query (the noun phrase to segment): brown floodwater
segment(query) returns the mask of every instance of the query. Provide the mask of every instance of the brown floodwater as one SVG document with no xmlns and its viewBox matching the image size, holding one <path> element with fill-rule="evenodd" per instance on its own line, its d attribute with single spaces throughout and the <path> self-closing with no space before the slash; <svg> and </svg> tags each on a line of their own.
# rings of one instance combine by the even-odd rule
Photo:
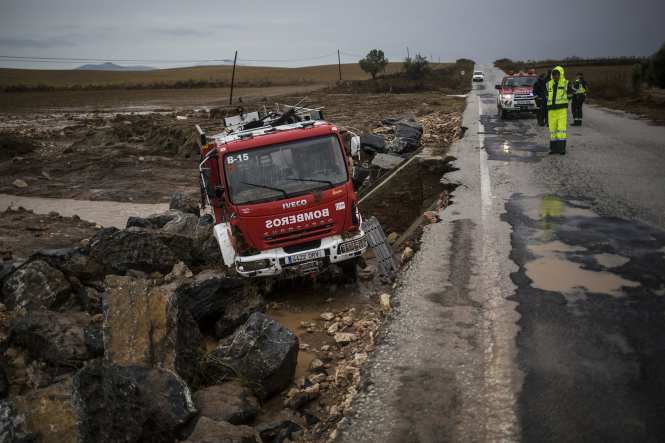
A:
<svg viewBox="0 0 665 443">
<path fill-rule="evenodd" d="M 124 229 L 130 216 L 138 216 L 145 217 L 167 211 L 170 204 L 148 204 L 126 203 L 107 201 L 97 201 L 30 197 L 26 197 L 4 194 L 0 194 L 0 210 L 13 205 L 14 210 L 20 206 L 33 211 L 37 214 L 47 214 L 53 210 L 63 216 L 68 217 L 75 215 L 86 221 L 93 221 L 105 227 L 115 226 L 120 229 Z"/>
</svg>

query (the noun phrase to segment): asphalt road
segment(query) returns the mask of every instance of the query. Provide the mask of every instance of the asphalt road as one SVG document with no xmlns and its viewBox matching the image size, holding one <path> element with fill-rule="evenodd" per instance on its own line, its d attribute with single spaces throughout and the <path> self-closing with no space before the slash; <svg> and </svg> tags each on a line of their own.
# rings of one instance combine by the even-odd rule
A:
<svg viewBox="0 0 665 443">
<path fill-rule="evenodd" d="M 626 114 L 585 106 L 584 126 L 568 128 L 568 155 L 548 155 L 549 128 L 538 126 L 532 114 L 520 114 L 501 121 L 497 115 L 495 86 L 504 74 L 489 65 L 481 65 L 486 81 L 476 84 L 468 98 L 463 123 L 469 130 L 451 148 L 457 170 L 442 179 L 455 187 L 451 205 L 439 213 L 440 222 L 429 226 L 422 235 L 422 246 L 400 279 L 391 311 L 362 377 L 358 393 L 339 428 L 337 442 L 665 442 L 665 144 L 665 127 L 651 126 Z"/>
</svg>

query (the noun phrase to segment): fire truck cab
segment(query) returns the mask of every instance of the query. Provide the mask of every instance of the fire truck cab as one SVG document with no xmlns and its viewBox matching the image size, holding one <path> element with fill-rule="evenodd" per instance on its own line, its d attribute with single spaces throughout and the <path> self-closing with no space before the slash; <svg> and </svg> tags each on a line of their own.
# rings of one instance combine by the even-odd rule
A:
<svg viewBox="0 0 665 443">
<path fill-rule="evenodd" d="M 533 87 L 538 77 L 533 73 L 526 74 L 520 73 L 514 75 L 512 71 L 504 77 L 501 84 L 494 86 L 498 90 L 497 103 L 497 107 L 499 115 L 501 119 L 506 119 L 509 113 L 522 112 L 530 112 L 534 113 L 538 110 L 533 93 Z"/>
<path fill-rule="evenodd" d="M 369 245 L 361 227 L 361 217 L 353 187 L 346 155 L 340 134 L 336 125 L 320 120 L 309 120 L 271 126 L 258 122 L 245 126 L 251 128 L 221 133 L 207 137 L 200 127 L 196 127 L 201 154 L 200 175 L 203 197 L 212 208 L 215 219 L 214 235 L 219 245 L 224 264 L 235 269 L 238 274 L 245 277 L 269 277 L 285 273 L 291 275 L 312 275 L 323 271 L 331 264 L 339 265 L 345 272 L 355 274 L 357 263 L 364 265 L 361 256 Z"/>
</svg>

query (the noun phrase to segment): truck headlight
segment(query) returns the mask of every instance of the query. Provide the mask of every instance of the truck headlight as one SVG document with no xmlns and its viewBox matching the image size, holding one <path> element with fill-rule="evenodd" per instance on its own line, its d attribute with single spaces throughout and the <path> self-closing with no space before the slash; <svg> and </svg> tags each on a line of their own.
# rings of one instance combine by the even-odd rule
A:
<svg viewBox="0 0 665 443">
<path fill-rule="evenodd" d="M 237 269 L 242 272 L 249 272 L 258 270 L 266 268 L 270 266 L 269 260 L 255 260 L 257 261 L 243 262 L 238 262 Z"/>
<path fill-rule="evenodd" d="M 513 95 L 511 94 L 505 94 L 501 97 L 504 99 L 512 99 L 513 97 Z"/>
<path fill-rule="evenodd" d="M 361 238 L 343 243 L 338 246 L 338 254 L 343 254 L 366 248 L 368 245 L 367 241 L 366 236 L 361 237 Z"/>
</svg>

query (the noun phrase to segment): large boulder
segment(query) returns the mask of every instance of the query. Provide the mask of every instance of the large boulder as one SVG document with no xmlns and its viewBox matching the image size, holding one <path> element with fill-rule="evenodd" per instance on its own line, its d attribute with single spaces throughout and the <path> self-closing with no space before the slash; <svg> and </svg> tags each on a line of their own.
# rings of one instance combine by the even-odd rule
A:
<svg viewBox="0 0 665 443">
<path fill-rule="evenodd" d="M 43 261 L 37 260 L 25 264 L 20 267 L 4 282 L 3 291 L 4 303 L 9 310 L 17 311 L 22 309 L 35 310 L 42 306 L 55 308 L 66 301 L 71 291 L 71 286 L 63 274 Z"/>
<path fill-rule="evenodd" d="M 194 404 L 198 412 L 197 417 L 206 417 L 216 421 L 224 421 L 236 425 L 246 424 L 250 422 L 258 416 L 260 405 L 258 399 L 253 395 L 252 391 L 237 381 L 233 381 L 220 385 L 212 386 L 200 390 L 195 393 L 192 398 Z"/>
<path fill-rule="evenodd" d="M 113 366 L 112 369 L 118 374 L 130 380 L 139 387 L 139 398 L 146 407 L 147 411 L 147 419 L 143 425 L 142 440 L 146 442 L 163 443 L 170 443 L 175 440 L 179 432 L 197 412 L 192 401 L 191 392 L 186 383 L 175 373 L 166 369 L 138 366 L 124 368 Z"/>
<path fill-rule="evenodd" d="M 192 238 L 195 236 L 199 219 L 199 217 L 191 213 L 180 212 L 177 216 L 165 224 L 161 229 L 164 231 Z"/>
<path fill-rule="evenodd" d="M 372 153 L 377 152 L 385 152 L 386 146 L 385 140 L 384 136 L 380 135 L 367 135 L 365 134 L 360 136 L 360 143 L 361 147 L 364 151 Z"/>
<path fill-rule="evenodd" d="M 296 369 L 299 344 L 296 334 L 263 313 L 253 313 L 243 326 L 237 329 L 234 334 L 223 340 L 213 352 L 218 361 L 208 361 L 201 364 L 202 369 L 206 375 L 212 379 L 235 378 L 239 374 L 251 384 L 257 396 L 263 398 L 272 393 L 286 389 L 293 381 Z"/>
<path fill-rule="evenodd" d="M 184 442 L 189 443 L 261 443 L 261 439 L 257 431 L 248 426 L 235 426 L 226 422 L 217 422 L 203 416 L 198 422 L 193 434 Z"/>
<path fill-rule="evenodd" d="M 76 442 L 80 443 L 96 441 L 111 442 L 137 442 L 141 438 L 142 427 L 146 420 L 148 410 L 142 402 L 139 393 L 139 387 L 132 381 L 116 374 L 110 369 L 93 362 L 79 370 L 74 377 L 46 388 L 33 391 L 26 395 L 7 399 L 0 401 L 0 442 Z"/>
<path fill-rule="evenodd" d="M 155 227 L 153 228 L 159 229 L 163 227 L 168 223 L 179 216 L 183 212 L 178 210 L 170 210 L 166 212 L 154 215 L 148 217 L 145 219 Z"/>
<path fill-rule="evenodd" d="M 147 280 L 135 280 L 129 277 L 109 276 L 105 282 L 106 289 L 102 300 L 105 359 L 105 363 L 126 367 L 137 365 L 158 367 L 171 370 L 179 374 L 189 385 L 192 381 L 195 374 L 199 349 L 205 349 L 203 338 L 196 323 L 185 306 L 169 287 L 150 287 Z"/>
<path fill-rule="evenodd" d="M 182 286 L 177 290 L 177 294 L 189 311 L 203 333 L 208 331 L 214 327 L 216 322 L 224 315 L 228 307 L 238 302 L 242 297 L 244 282 L 242 279 L 222 276 L 212 276 L 204 280 L 198 279 L 192 284 L 187 286 Z"/>
<path fill-rule="evenodd" d="M 111 273 L 124 274 L 129 268 L 149 273 L 157 271 L 166 274 L 172 269 L 174 265 L 181 261 L 189 266 L 192 261 L 192 249 L 193 245 L 191 239 L 180 235 L 136 228 L 122 230 L 112 227 L 96 232 L 90 239 L 89 248 L 92 256 L 103 256 Z"/>
<path fill-rule="evenodd" d="M 93 358 L 103 355 L 103 346 L 100 350 L 101 330 L 90 323 L 90 320 L 81 315 L 68 315 L 50 311 L 32 311 L 17 320 L 8 328 L 8 338 L 10 343 L 27 349 L 33 357 L 45 359 L 55 365 L 70 364 L 79 366 L 84 362 Z"/>
<path fill-rule="evenodd" d="M 201 218 L 189 213 L 183 213 L 178 211 L 178 215 L 169 221 L 162 227 L 162 231 L 183 236 L 192 239 L 193 257 L 196 261 L 205 262 L 218 261 L 221 257 L 221 251 L 217 242 L 213 234 L 214 224 L 214 220 L 210 214 L 205 214 Z"/>
<path fill-rule="evenodd" d="M 169 209 L 172 210 L 178 210 L 182 212 L 187 213 L 193 214 L 197 217 L 201 216 L 200 215 L 200 210 L 198 202 L 184 193 L 178 193 L 174 194 L 170 202 Z"/>
<path fill-rule="evenodd" d="M 135 227 L 143 228 L 154 229 L 155 227 L 150 221 L 145 218 L 133 216 L 130 216 L 126 224 L 126 228 Z"/>
<path fill-rule="evenodd" d="M 252 314 L 256 312 L 265 313 L 266 307 L 263 297 L 258 296 L 242 298 L 226 308 L 224 313 L 214 325 L 213 334 L 215 339 L 219 340 L 233 333 L 236 329 L 244 324 Z"/>
<path fill-rule="evenodd" d="M 93 281 L 103 279 L 107 272 L 103 259 L 91 258 L 72 248 L 64 249 L 35 249 L 30 252 L 29 261 L 40 260 L 45 262 L 52 267 L 67 275 L 73 276 L 83 281 Z"/>
</svg>

